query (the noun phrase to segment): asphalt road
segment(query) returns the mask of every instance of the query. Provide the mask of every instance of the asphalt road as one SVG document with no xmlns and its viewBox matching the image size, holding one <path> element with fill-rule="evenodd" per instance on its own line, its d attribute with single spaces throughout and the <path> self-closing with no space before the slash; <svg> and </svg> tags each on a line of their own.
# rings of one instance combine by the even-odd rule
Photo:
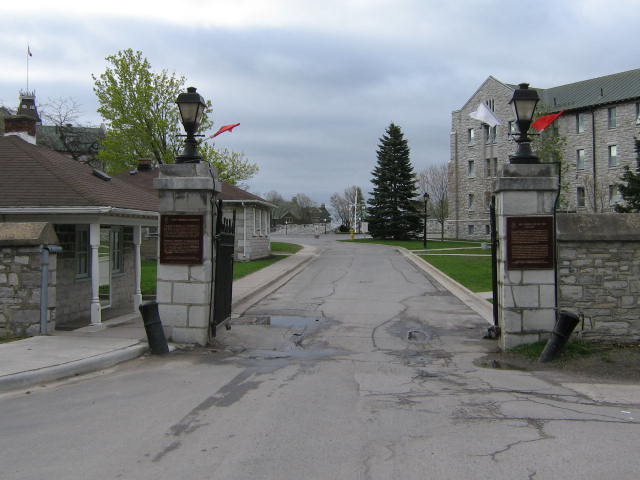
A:
<svg viewBox="0 0 640 480">
<path fill-rule="evenodd" d="M 0 479 L 297 479 L 636 479 L 640 470 L 638 451 L 640 436 L 640 398 L 634 404 L 606 400 L 596 401 L 579 392 L 588 391 L 589 383 L 581 379 L 479 367 L 473 362 L 495 347 L 495 341 L 481 340 L 488 324 L 390 247 L 348 244 L 306 237 L 303 242 L 320 244 L 320 254 L 300 274 L 234 321 L 231 332 L 222 331 L 214 348 L 177 351 L 165 357 L 145 357 L 91 376 L 0 396 Z"/>
</svg>

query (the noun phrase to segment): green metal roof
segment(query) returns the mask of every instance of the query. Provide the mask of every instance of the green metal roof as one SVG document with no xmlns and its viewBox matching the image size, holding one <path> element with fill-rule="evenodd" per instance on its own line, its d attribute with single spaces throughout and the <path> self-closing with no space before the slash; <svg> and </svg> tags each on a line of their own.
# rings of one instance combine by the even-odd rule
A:
<svg viewBox="0 0 640 480">
<path fill-rule="evenodd" d="M 553 111 L 565 110 L 577 110 L 599 105 L 616 103 L 640 98 L 640 69 L 627 71 L 546 89 L 537 89 L 543 103 Z"/>
</svg>

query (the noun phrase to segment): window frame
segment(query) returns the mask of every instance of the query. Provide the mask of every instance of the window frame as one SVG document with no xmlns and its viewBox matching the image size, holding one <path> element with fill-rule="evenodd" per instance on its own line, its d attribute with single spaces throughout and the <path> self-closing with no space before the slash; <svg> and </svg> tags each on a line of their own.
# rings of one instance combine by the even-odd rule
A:
<svg viewBox="0 0 640 480">
<path fill-rule="evenodd" d="M 616 107 L 609 107 L 607 111 L 608 115 L 608 129 L 612 129 L 617 127 L 617 111 Z"/>
<path fill-rule="evenodd" d="M 611 168 L 620 166 L 619 165 L 617 148 L 617 144 L 613 145 L 609 145 L 608 148 L 608 166 Z M 615 151 L 615 154 L 612 154 L 613 151 Z"/>
<path fill-rule="evenodd" d="M 585 131 L 586 119 L 586 114 L 584 113 L 580 113 L 580 112 L 576 114 L 576 133 L 584 133 Z"/>
<path fill-rule="evenodd" d="M 89 277 L 91 272 L 91 267 L 90 254 L 91 250 L 89 232 L 89 225 L 76 225 L 75 228 L 74 253 L 74 270 L 75 278 L 80 279 Z"/>
<path fill-rule="evenodd" d="M 577 208 L 581 208 L 586 207 L 586 192 L 585 187 L 579 185 L 576 189 L 576 206 Z"/>
<path fill-rule="evenodd" d="M 115 227 L 111 226 L 111 233 L 110 251 L 111 259 L 111 274 L 120 274 L 124 273 L 124 247 L 123 242 L 124 240 L 123 227 Z"/>
<path fill-rule="evenodd" d="M 475 161 L 473 160 L 468 160 L 467 164 L 468 166 L 468 178 L 476 178 L 475 165 Z"/>
<path fill-rule="evenodd" d="M 585 164 L 586 158 L 585 153 L 585 149 L 577 149 L 576 152 L 576 169 L 579 170 L 584 170 L 585 168 Z"/>
</svg>

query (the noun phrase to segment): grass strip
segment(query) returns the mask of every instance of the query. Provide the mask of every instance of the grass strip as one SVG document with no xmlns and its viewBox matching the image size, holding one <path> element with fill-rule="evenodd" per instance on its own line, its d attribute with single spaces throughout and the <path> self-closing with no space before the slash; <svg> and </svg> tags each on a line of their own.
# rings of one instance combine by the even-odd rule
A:
<svg viewBox="0 0 640 480">
<path fill-rule="evenodd" d="M 483 292 L 492 290 L 491 272 L 491 257 L 485 257 L 444 256 L 428 255 L 420 255 L 423 259 L 445 274 L 470 290 L 474 292 Z"/>
<path fill-rule="evenodd" d="M 379 244 L 404 247 L 409 250 L 422 250 L 424 249 L 422 240 L 397 240 L 375 239 L 366 238 L 368 239 L 340 240 L 337 241 L 360 243 Z M 427 243 L 427 249 L 443 249 L 461 247 L 480 247 L 482 243 L 478 242 L 447 240 L 442 241 L 429 239 Z"/>
<path fill-rule="evenodd" d="M 303 246 L 295 244 L 282 242 L 271 242 L 270 245 L 271 252 L 284 253 L 289 253 L 293 254 L 298 252 Z"/>
<path fill-rule="evenodd" d="M 233 269 L 233 278 L 234 280 L 238 279 L 262 269 L 274 263 L 287 257 L 286 255 L 274 255 L 261 259 L 246 262 L 234 262 Z"/>
</svg>

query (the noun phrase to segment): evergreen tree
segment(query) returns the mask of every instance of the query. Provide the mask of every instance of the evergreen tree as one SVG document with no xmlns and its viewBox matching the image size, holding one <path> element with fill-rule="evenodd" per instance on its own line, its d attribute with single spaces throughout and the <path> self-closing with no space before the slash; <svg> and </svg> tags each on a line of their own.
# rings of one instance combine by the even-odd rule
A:
<svg viewBox="0 0 640 480">
<path fill-rule="evenodd" d="M 370 194 L 368 211 L 369 231 L 374 238 L 405 239 L 416 237 L 421 228 L 420 216 L 412 200 L 417 194 L 414 171 L 409 158 L 410 150 L 400 128 L 392 123 L 387 129 L 384 136 L 380 138 L 377 153 L 378 163 L 372 172 L 374 189 Z"/>
<path fill-rule="evenodd" d="M 624 201 L 624 204 L 616 204 L 615 207 L 616 212 L 623 213 L 640 212 L 640 140 L 636 139 L 635 144 L 635 148 L 637 156 L 637 165 L 634 173 L 628 166 L 625 166 L 625 170 L 622 176 L 622 180 L 624 183 L 618 185 L 619 190 Z"/>
</svg>

